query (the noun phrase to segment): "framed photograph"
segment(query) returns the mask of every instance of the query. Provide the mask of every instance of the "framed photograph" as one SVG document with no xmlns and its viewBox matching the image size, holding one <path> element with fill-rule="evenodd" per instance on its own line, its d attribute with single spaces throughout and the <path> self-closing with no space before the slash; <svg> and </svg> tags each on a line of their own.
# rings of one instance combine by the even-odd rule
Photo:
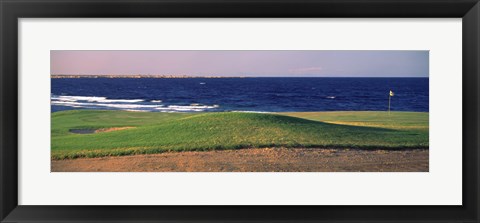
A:
<svg viewBox="0 0 480 223">
<path fill-rule="evenodd" d="M 345 50 L 257 50 L 133 51 L 98 51 L 52 50 L 50 54 L 51 72 L 51 172 L 358 172 L 429 172 L 429 51 Z"/>
<path fill-rule="evenodd" d="M 101 1 L 79 0 L 47 1 L 6 1 L 1 2 L 1 105 L 0 222 L 261 222 L 341 222 L 479 222 L 479 196 L 478 110 L 479 102 L 479 25 L 480 7 L 477 0 L 458 1 L 416 0 L 407 2 L 386 0 L 372 1 L 186 1 Z"/>
</svg>

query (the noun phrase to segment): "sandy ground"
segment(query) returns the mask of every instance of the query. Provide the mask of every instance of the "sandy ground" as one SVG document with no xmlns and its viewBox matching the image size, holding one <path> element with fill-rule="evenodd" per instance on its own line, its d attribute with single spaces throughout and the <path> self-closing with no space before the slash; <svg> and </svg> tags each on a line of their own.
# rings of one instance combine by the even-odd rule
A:
<svg viewBox="0 0 480 223">
<path fill-rule="evenodd" d="M 297 148 L 293 149 L 281 148 L 267 148 L 265 149 L 250 149 L 198 152 L 172 152 L 160 154 L 94 158 L 86 158 L 67 160 L 52 160 L 52 172 L 359 172 L 429 172 L 429 150 L 408 150 L 398 151 L 376 150 L 371 151 L 363 150 L 333 149 L 313 149 Z"/>
</svg>

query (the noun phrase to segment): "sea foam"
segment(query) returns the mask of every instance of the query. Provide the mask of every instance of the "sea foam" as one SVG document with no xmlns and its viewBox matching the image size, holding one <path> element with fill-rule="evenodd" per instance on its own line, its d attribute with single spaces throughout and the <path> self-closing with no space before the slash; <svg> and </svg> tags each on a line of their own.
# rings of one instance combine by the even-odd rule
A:
<svg viewBox="0 0 480 223">
<path fill-rule="evenodd" d="M 62 106 L 77 108 L 100 109 L 118 110 L 133 111 L 147 111 L 170 112 L 198 112 L 210 110 L 219 108 L 219 105 L 204 105 L 200 104 L 182 105 L 170 105 L 160 104 L 163 100 L 154 100 L 148 101 L 141 99 L 108 99 L 107 97 L 91 96 L 61 96 L 51 95 L 51 105 Z"/>
</svg>

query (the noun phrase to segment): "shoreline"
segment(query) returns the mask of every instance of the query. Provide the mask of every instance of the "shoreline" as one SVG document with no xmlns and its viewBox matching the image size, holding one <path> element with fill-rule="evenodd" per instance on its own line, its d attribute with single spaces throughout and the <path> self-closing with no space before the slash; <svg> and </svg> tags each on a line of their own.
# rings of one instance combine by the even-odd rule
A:
<svg viewBox="0 0 480 223">
<path fill-rule="evenodd" d="M 366 113 L 372 112 L 371 113 L 385 112 L 384 113 L 388 114 L 388 111 L 378 110 L 337 110 L 333 111 L 329 110 L 321 111 L 265 111 L 243 110 L 211 110 L 207 111 L 170 111 L 166 113 L 178 113 L 191 114 L 214 113 L 243 113 L 278 114 L 299 114 L 303 113 L 305 114 L 312 113 L 310 114 L 321 113 L 326 113 L 324 114 L 333 113 L 351 113 L 355 112 Z M 106 111 L 131 112 L 146 113 L 144 112 L 158 113 L 162 113 L 162 111 L 139 110 L 131 109 L 107 109 L 103 108 L 99 109 L 85 108 L 76 108 L 72 109 L 67 109 L 63 110 L 51 111 L 51 114 L 58 112 L 71 111 Z M 391 111 L 391 113 L 429 113 L 429 111 L 403 111 Z M 56 105 L 51 105 L 53 106 L 70 107 L 66 106 Z"/>
<path fill-rule="evenodd" d="M 195 78 L 245 78 L 243 77 L 233 77 L 211 76 L 198 76 L 178 75 L 51 75 L 50 77 L 53 79 L 59 79 L 64 78 L 69 79 L 90 78 L 123 78 L 128 79 L 128 78 L 132 79 L 147 78 L 153 78 L 174 79 Z"/>
</svg>

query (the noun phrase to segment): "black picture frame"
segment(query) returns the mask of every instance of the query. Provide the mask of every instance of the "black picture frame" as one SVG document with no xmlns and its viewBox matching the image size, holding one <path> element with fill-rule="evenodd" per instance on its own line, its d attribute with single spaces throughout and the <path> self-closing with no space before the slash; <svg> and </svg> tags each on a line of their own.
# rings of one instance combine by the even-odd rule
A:
<svg viewBox="0 0 480 223">
<path fill-rule="evenodd" d="M 0 94 L 1 102 L 0 125 L 0 222 L 373 222 L 479 222 L 479 131 L 479 112 L 480 6 L 477 0 L 235 0 L 120 0 L 116 1 L 102 0 L 0 0 L 1 34 L 0 66 L 1 70 L 0 80 L 1 86 Z M 18 205 L 18 129 L 18 79 L 18 18 L 73 18 L 75 17 L 100 18 L 142 17 L 204 17 L 221 18 L 234 17 L 283 18 L 304 17 L 393 18 L 462 18 L 463 58 L 462 90 L 463 98 L 463 205 L 459 206 L 30 206 Z"/>
</svg>

